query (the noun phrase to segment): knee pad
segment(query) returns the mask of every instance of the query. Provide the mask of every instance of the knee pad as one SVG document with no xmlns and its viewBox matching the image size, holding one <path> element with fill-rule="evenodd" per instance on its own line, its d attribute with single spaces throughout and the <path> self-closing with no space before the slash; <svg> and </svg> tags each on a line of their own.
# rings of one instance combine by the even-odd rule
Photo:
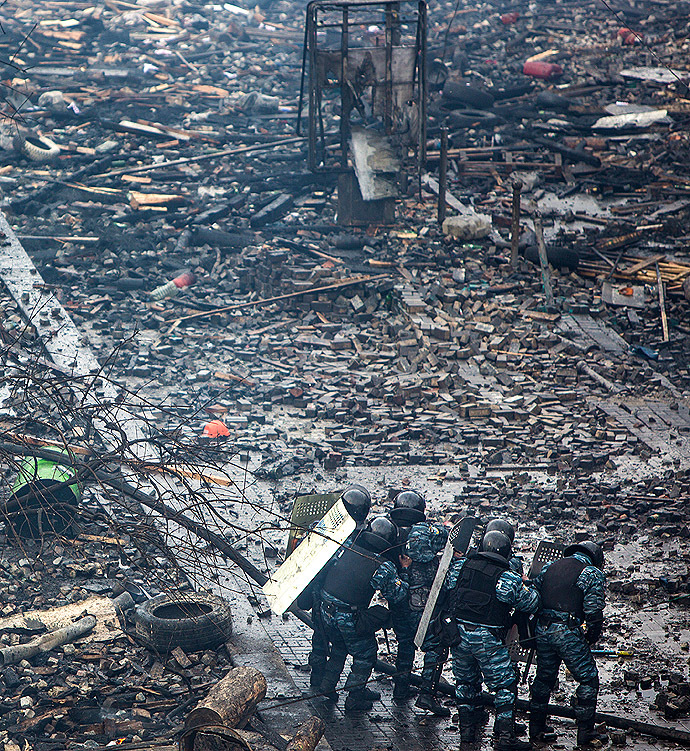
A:
<svg viewBox="0 0 690 751">
<path fill-rule="evenodd" d="M 579 694 L 581 691 L 590 692 L 597 694 L 599 690 L 600 684 L 598 673 L 580 681 L 577 692 Z"/>
</svg>

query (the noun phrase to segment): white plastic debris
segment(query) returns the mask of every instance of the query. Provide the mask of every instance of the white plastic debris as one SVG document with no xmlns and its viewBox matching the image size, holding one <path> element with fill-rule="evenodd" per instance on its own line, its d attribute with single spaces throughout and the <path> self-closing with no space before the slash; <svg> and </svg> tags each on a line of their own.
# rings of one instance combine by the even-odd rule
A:
<svg viewBox="0 0 690 751">
<path fill-rule="evenodd" d="M 462 240 L 470 240 L 479 239 L 487 236 L 491 232 L 492 226 L 491 218 L 487 215 L 472 212 L 457 216 L 447 217 L 443 223 L 442 228 L 443 233 Z"/>
<path fill-rule="evenodd" d="M 632 79 L 652 81 L 657 83 L 670 84 L 690 79 L 690 71 L 680 70 L 676 70 L 664 67 L 655 67 L 642 66 L 621 70 L 619 74 L 623 77 Z"/>
<path fill-rule="evenodd" d="M 38 99 L 38 106 L 53 111 L 62 111 L 67 107 L 68 103 L 61 91 L 57 90 L 52 90 L 50 91 L 46 91 L 41 94 Z"/>
<path fill-rule="evenodd" d="M 280 105 L 280 101 L 278 97 L 266 95 L 256 91 L 252 91 L 240 97 L 238 104 L 239 109 L 245 112 L 252 112 L 268 114 L 278 112 Z"/>
<path fill-rule="evenodd" d="M 602 117 L 593 124 L 592 128 L 595 130 L 602 130 L 632 128 L 645 128 L 657 123 L 671 123 L 666 108 L 649 112 L 638 112 Z"/>
</svg>

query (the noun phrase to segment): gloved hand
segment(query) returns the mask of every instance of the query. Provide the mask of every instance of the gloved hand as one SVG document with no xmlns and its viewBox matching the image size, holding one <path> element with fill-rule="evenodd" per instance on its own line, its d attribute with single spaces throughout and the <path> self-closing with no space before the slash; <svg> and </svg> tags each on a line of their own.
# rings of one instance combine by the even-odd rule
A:
<svg viewBox="0 0 690 751">
<path fill-rule="evenodd" d="M 587 625 L 587 629 L 585 634 L 585 638 L 589 645 L 593 645 L 598 641 L 603 630 L 603 613 L 597 613 L 590 616 L 588 616 L 586 621 Z"/>
</svg>

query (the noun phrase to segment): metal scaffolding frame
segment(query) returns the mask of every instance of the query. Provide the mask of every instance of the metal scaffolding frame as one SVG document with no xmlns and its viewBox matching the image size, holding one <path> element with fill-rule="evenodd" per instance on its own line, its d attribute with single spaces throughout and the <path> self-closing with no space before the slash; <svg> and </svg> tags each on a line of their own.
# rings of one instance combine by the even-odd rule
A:
<svg viewBox="0 0 690 751">
<path fill-rule="evenodd" d="M 308 72 L 308 120 L 309 166 L 312 171 L 346 171 L 349 165 L 348 152 L 354 115 L 364 128 L 375 129 L 389 137 L 406 167 L 413 166 L 419 175 L 425 162 L 426 140 L 426 43 L 427 21 L 425 0 L 364 0 L 356 2 L 331 2 L 324 0 L 313 0 L 307 6 L 305 36 L 298 120 L 299 130 L 305 95 L 305 81 Z M 340 91 L 339 139 L 329 140 L 324 120 L 324 98 L 335 89 Z M 410 151 L 413 155 L 410 166 Z"/>
</svg>

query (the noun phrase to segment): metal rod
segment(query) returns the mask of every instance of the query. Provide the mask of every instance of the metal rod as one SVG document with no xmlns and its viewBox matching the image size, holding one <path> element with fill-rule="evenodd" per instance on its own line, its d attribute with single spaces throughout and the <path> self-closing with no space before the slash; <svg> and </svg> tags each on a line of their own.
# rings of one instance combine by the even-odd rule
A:
<svg viewBox="0 0 690 751">
<path fill-rule="evenodd" d="M 437 213 L 439 225 L 442 225 L 446 217 L 447 170 L 448 134 L 448 129 L 444 126 L 441 130 L 441 145 L 439 169 L 439 181 L 438 204 Z"/>
<path fill-rule="evenodd" d="M 392 131 L 393 88 L 392 71 L 393 24 L 391 5 L 387 5 L 385 13 L 385 78 L 384 101 L 384 129 L 386 133 L 390 135 Z"/>
<path fill-rule="evenodd" d="M 341 150 L 341 166 L 346 167 L 348 163 L 348 143 L 350 135 L 350 118 L 352 106 L 352 99 L 348 82 L 348 57 L 349 35 L 349 16 L 348 7 L 343 7 L 342 12 L 341 53 L 341 70 L 340 75 L 341 97 L 340 142 Z"/>
<path fill-rule="evenodd" d="M 512 186 L 513 190 L 512 203 L 511 243 L 511 264 L 514 268 L 517 265 L 519 245 L 520 221 L 520 213 L 521 191 L 524 184 L 519 180 L 514 180 Z"/>
<path fill-rule="evenodd" d="M 314 171 L 317 165 L 316 144 L 316 137 L 317 102 L 316 91 L 317 82 L 316 65 L 316 16 L 317 10 L 311 4 L 308 6 L 307 19 L 307 30 L 309 65 L 309 104 L 308 115 L 309 119 L 308 126 L 309 146 L 308 157 L 310 170 Z"/>
<path fill-rule="evenodd" d="M 534 217 L 534 227 L 537 243 L 543 287 L 546 299 L 546 306 L 553 306 L 554 300 L 547 254 L 543 236 L 543 231 L 540 217 Z"/>
<path fill-rule="evenodd" d="M 418 103 L 419 129 L 419 144 L 418 165 L 420 184 L 420 198 L 421 196 L 421 177 L 426 161 L 426 124 L 427 88 L 427 74 L 426 63 L 427 53 L 426 49 L 427 45 L 427 8 L 425 0 L 420 0 L 418 7 Z"/>
</svg>

